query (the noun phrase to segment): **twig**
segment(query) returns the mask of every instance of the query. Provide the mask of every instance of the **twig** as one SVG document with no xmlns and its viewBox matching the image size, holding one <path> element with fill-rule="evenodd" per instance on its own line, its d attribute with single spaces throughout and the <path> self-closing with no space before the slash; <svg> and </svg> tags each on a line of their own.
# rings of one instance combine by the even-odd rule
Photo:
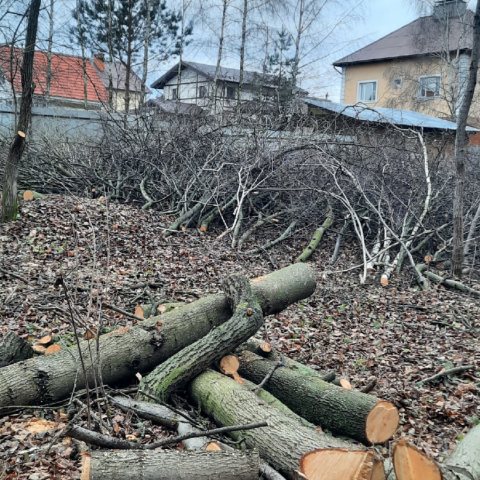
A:
<svg viewBox="0 0 480 480">
<path fill-rule="evenodd" d="M 113 311 L 115 311 L 126 316 L 139 321 L 144 321 L 144 318 L 139 317 L 124 310 L 118 307 L 109 304 L 103 303 L 102 306 Z"/>
<path fill-rule="evenodd" d="M 368 393 L 374 389 L 377 383 L 377 379 L 375 378 L 374 378 L 364 387 L 359 391 L 362 393 Z"/>
<path fill-rule="evenodd" d="M 90 444 L 106 448 L 112 448 L 124 450 L 136 449 L 137 450 L 148 450 L 172 444 L 179 443 L 187 439 L 226 433 L 230 432 L 254 429 L 268 426 L 268 422 L 255 423 L 237 426 L 225 427 L 204 431 L 191 432 L 191 433 L 170 438 L 162 441 L 149 444 L 141 444 L 122 440 L 102 434 L 77 426 L 73 426 L 65 430 L 65 435 Z"/>
<path fill-rule="evenodd" d="M 262 381 L 261 383 L 256 386 L 250 391 L 255 392 L 256 392 L 260 389 L 270 380 L 274 373 L 277 368 L 283 365 L 284 365 L 283 356 L 282 359 L 274 364 L 270 369 L 265 377 Z"/>
<path fill-rule="evenodd" d="M 440 372 L 439 373 L 420 382 L 418 382 L 422 384 L 429 383 L 436 380 L 446 376 L 453 375 L 453 374 L 473 369 L 476 367 L 474 365 L 470 365 L 468 366 L 462 366 Z"/>
<path fill-rule="evenodd" d="M 25 283 L 28 283 L 25 279 L 20 276 L 16 274 L 3 269 L 4 268 L 0 268 L 0 272 L 1 272 L 7 275 L 17 279 Z"/>
</svg>

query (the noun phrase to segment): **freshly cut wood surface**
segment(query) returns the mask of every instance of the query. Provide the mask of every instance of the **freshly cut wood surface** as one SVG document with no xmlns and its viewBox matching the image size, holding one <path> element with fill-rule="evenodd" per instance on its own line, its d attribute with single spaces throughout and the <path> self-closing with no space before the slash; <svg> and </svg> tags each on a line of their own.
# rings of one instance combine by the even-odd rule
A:
<svg viewBox="0 0 480 480">
<path fill-rule="evenodd" d="M 352 386 L 348 380 L 342 378 L 342 379 L 339 380 L 340 386 L 345 389 L 349 390 L 353 390 Z"/>
<path fill-rule="evenodd" d="M 51 335 L 47 335 L 38 340 L 37 344 L 39 345 L 46 346 L 50 345 L 52 342 L 52 337 Z"/>
<path fill-rule="evenodd" d="M 62 350 L 61 346 L 57 344 L 54 344 L 50 346 L 45 350 L 45 355 L 49 355 L 53 354 Z"/>
<path fill-rule="evenodd" d="M 372 452 L 364 451 L 356 451 L 337 449 L 329 449 L 327 450 L 318 450 L 307 453 L 300 459 L 300 470 L 308 480 L 371 480 L 374 469 L 374 456 Z"/>
<path fill-rule="evenodd" d="M 266 342 L 262 342 L 260 345 L 260 349 L 264 352 L 266 353 L 270 353 L 272 350 L 272 348 L 270 344 Z"/>
<path fill-rule="evenodd" d="M 397 480 L 442 480 L 442 475 L 440 470 L 434 461 L 425 454 L 413 446 L 408 444 L 403 438 L 394 446 L 393 455 L 393 460 L 394 468 Z"/>
<path fill-rule="evenodd" d="M 233 355 L 229 355 L 222 358 L 220 362 L 219 367 L 221 372 L 226 375 L 231 375 L 238 382 L 242 384 L 244 383 L 240 376 L 238 375 L 238 371 L 240 364 L 237 356 Z"/>
<path fill-rule="evenodd" d="M 34 195 L 32 191 L 30 190 L 26 190 L 23 195 L 23 198 L 26 202 L 27 201 L 34 199 Z"/>
<path fill-rule="evenodd" d="M 137 305 L 135 309 L 135 316 L 142 318 L 146 318 L 144 316 L 144 310 L 142 306 L 141 305 Z"/>
<path fill-rule="evenodd" d="M 32 349 L 35 353 L 40 354 L 44 354 L 46 350 L 47 349 L 43 346 L 39 345 L 36 345 L 32 346 Z"/>
<path fill-rule="evenodd" d="M 206 447 L 205 451 L 222 451 L 222 449 L 218 443 L 214 442 L 210 442 Z"/>
<path fill-rule="evenodd" d="M 374 407 L 369 414 L 366 421 L 366 437 L 369 439 L 376 439 L 376 443 L 383 443 L 390 439 L 397 428 L 399 424 L 399 414 L 397 408 L 392 403 L 384 401 L 379 401 Z"/>
</svg>

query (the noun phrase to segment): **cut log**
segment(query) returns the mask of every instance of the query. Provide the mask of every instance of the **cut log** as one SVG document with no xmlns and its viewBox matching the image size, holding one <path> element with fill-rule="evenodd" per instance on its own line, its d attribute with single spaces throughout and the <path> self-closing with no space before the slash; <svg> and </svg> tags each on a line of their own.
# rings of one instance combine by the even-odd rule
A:
<svg viewBox="0 0 480 480">
<path fill-rule="evenodd" d="M 296 370 L 299 375 L 303 375 L 307 377 L 313 376 L 314 377 L 319 378 L 327 382 L 333 382 L 335 379 L 335 374 L 332 372 L 323 372 L 315 370 L 303 364 L 284 356 L 279 352 L 271 347 L 271 345 L 254 338 L 251 338 L 237 349 L 237 352 L 247 350 L 260 356 L 272 360 L 277 361 L 282 360 L 290 368 Z M 269 347 L 265 347 L 266 344 Z"/>
<path fill-rule="evenodd" d="M 35 345 L 31 347 L 33 348 L 32 349 L 35 354 L 44 355 L 46 350 L 47 349 L 43 346 L 39 345 Z"/>
<path fill-rule="evenodd" d="M 328 450 L 319 450 L 310 452 L 304 455 L 300 462 L 300 470 L 305 476 L 309 480 L 371 480 L 374 469 L 374 456 L 372 452 L 353 451 L 338 449 L 332 449 Z"/>
<path fill-rule="evenodd" d="M 392 437 L 398 427 L 399 419 L 398 411 L 392 403 L 380 401 L 375 397 L 355 391 L 337 387 L 314 376 L 309 377 L 298 374 L 297 370 L 288 366 L 276 369 L 268 383 L 264 388 L 303 418 L 330 431 L 353 438 L 367 444 L 384 443 Z M 276 362 L 258 356 L 248 351 L 244 351 L 239 357 L 240 363 L 239 375 L 255 383 L 260 383 Z"/>
<path fill-rule="evenodd" d="M 229 355 L 222 358 L 219 365 L 219 368 L 222 373 L 226 375 L 231 375 L 238 382 L 243 384 L 244 382 L 238 374 L 238 370 L 240 365 L 238 358 L 234 355 Z"/>
<path fill-rule="evenodd" d="M 342 448 L 346 450 L 364 450 L 360 446 L 330 436 L 302 424 L 297 418 L 287 415 L 277 408 L 272 406 L 265 402 L 259 402 L 257 395 L 249 390 L 248 386 L 240 384 L 218 372 L 207 371 L 195 378 L 189 385 L 189 394 L 193 401 L 201 407 L 202 411 L 212 417 L 217 424 L 226 426 L 240 424 L 246 419 L 250 422 L 260 420 L 268 420 L 268 427 L 260 429 L 228 433 L 236 441 L 243 439 L 247 448 L 257 448 L 261 457 L 267 461 L 273 468 L 289 479 L 294 479 L 300 467 L 300 459 L 308 452 L 319 449 Z"/>
<path fill-rule="evenodd" d="M 26 201 L 28 201 L 36 199 L 44 199 L 46 198 L 45 195 L 39 193 L 34 191 L 28 190 L 27 190 L 23 192 L 23 199 Z"/>
<path fill-rule="evenodd" d="M 230 318 L 232 314 L 225 295 L 218 294 L 187 304 L 161 316 L 146 320 L 133 327 L 125 327 L 99 337 L 99 349 L 101 353 L 102 379 L 105 384 L 112 384 L 134 378 L 137 372 L 143 373 L 151 370 L 177 352 L 201 338 Z M 61 349 L 63 350 L 54 355 L 37 357 L 0 369 L 0 416 L 8 411 L 8 407 L 18 405 L 39 405 L 59 400 L 70 396 L 75 385 L 80 390 L 85 388 L 85 379 L 82 371 L 78 372 L 79 359 L 78 346 Z M 294 265 L 252 281 L 252 289 L 262 307 L 264 316 L 280 312 L 289 305 L 312 294 L 316 285 L 316 275 L 308 265 Z M 90 366 L 99 364 L 96 358 L 97 349 L 90 349 L 88 341 L 83 341 L 79 344 L 85 358 L 93 357 L 92 362 L 88 362 L 87 374 L 90 385 L 94 385 L 94 377 Z M 162 326 L 156 324 L 160 318 Z"/>
<path fill-rule="evenodd" d="M 341 378 L 336 378 L 331 382 L 332 384 L 343 388 L 349 390 L 353 390 L 353 388 L 349 381 L 347 379 Z"/>
<path fill-rule="evenodd" d="M 183 479 L 208 480 L 216 479 L 229 480 L 258 480 L 259 462 L 258 452 L 189 452 L 173 450 L 141 451 L 129 450 L 131 451 L 95 451 L 91 453 L 89 460 L 84 462 L 82 466 L 82 480 L 130 480 L 134 479 L 151 480 L 179 480 Z"/>
<path fill-rule="evenodd" d="M 434 460 L 430 458 L 422 452 L 402 439 L 394 445 L 393 456 L 393 461 L 395 473 L 397 480 L 442 480 L 442 475 Z"/>
<path fill-rule="evenodd" d="M 54 344 L 50 346 L 45 350 L 45 355 L 50 355 L 58 352 L 62 350 L 61 346 L 57 344 Z"/>
<path fill-rule="evenodd" d="M 182 350 L 157 367 L 148 375 L 141 380 L 139 389 L 148 394 L 166 401 L 174 391 L 183 387 L 196 376 L 208 368 L 211 364 L 219 361 L 228 353 L 236 348 L 257 332 L 263 324 L 263 316 L 261 307 L 253 293 L 249 282 L 245 277 L 238 275 L 232 275 L 222 283 L 224 289 L 234 314 L 231 319 L 215 329 L 202 338 Z"/>
<path fill-rule="evenodd" d="M 38 340 L 37 345 L 40 345 L 46 347 L 52 344 L 53 340 L 51 335 L 47 335 Z"/>
<path fill-rule="evenodd" d="M 428 270 L 428 265 L 424 264 L 419 264 L 421 265 L 417 265 L 417 270 L 421 273 L 423 273 L 431 280 L 437 285 L 444 285 L 448 287 L 462 291 L 476 297 L 480 297 L 480 291 L 473 289 L 462 283 L 454 280 L 444 278 Z"/>
<path fill-rule="evenodd" d="M 480 449 L 480 429 L 478 425 L 472 429 L 459 443 L 452 454 L 442 464 L 436 464 L 434 460 L 404 440 L 400 440 L 395 446 L 393 452 L 393 460 L 395 475 L 390 474 L 388 480 L 401 480 L 480 480 L 480 457 L 478 453 Z"/>
<path fill-rule="evenodd" d="M 29 358 L 33 357 L 33 351 L 29 342 L 17 335 L 11 331 L 8 331 L 0 342 L 0 367 L 4 367 Z"/>
</svg>

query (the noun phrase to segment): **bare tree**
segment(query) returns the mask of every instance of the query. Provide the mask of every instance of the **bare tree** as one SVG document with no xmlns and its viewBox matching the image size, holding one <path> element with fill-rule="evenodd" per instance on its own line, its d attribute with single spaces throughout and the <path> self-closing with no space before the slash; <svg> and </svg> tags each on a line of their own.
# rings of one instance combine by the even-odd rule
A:
<svg viewBox="0 0 480 480">
<path fill-rule="evenodd" d="M 31 120 L 31 112 L 35 87 L 33 80 L 33 70 L 35 49 L 41 0 L 32 0 L 29 7 L 28 20 L 26 34 L 25 46 L 21 68 L 22 96 L 19 119 L 16 128 L 17 132 L 11 144 L 5 168 L 3 181 L 2 198 L 2 208 L 1 221 L 4 222 L 15 220 L 17 215 L 17 183 L 18 171 L 21 159 L 25 146 L 25 138 L 28 131 Z"/>
</svg>

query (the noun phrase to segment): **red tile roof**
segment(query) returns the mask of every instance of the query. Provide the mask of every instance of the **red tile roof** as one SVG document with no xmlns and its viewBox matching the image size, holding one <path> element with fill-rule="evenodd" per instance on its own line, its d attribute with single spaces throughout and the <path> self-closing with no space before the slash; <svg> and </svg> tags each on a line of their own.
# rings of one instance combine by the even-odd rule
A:
<svg viewBox="0 0 480 480">
<path fill-rule="evenodd" d="M 79 100 L 84 100 L 84 75 L 82 58 L 63 54 L 52 53 L 50 96 Z M 13 75 L 13 85 L 16 92 L 21 92 L 21 74 L 20 70 L 23 53 L 22 49 L 14 49 L 13 67 L 11 73 L 10 58 L 10 48 L 6 46 L 0 46 L 0 68 L 10 83 Z M 95 102 L 108 102 L 108 93 L 92 64 L 87 60 L 86 64 L 87 78 L 87 100 Z M 44 95 L 46 91 L 47 63 L 47 53 L 40 51 L 35 51 L 34 60 L 34 69 L 35 95 Z"/>
</svg>

